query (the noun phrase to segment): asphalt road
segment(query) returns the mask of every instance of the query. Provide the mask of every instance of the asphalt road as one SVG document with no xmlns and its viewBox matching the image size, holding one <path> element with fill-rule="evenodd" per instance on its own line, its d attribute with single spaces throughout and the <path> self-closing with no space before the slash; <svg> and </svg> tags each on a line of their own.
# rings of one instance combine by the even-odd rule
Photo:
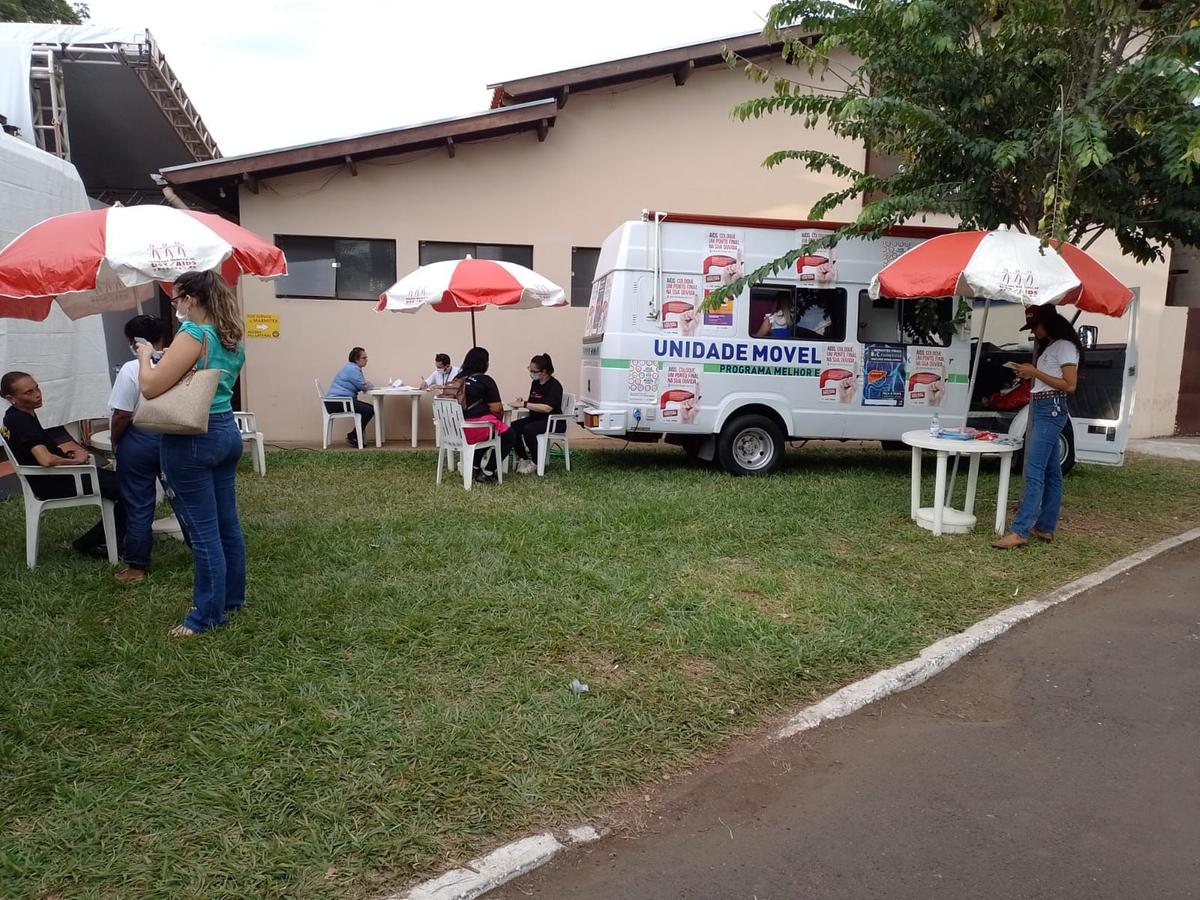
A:
<svg viewBox="0 0 1200 900">
<path fill-rule="evenodd" d="M 550 865 L 488 895 L 491 900 L 616 900 L 620 898 L 791 900 L 798 898 L 1088 898 L 1200 898 L 1200 542 L 1177 549 L 1013 629 L 921 687 L 885 700 L 791 740 L 747 750 L 698 773 L 650 802 L 638 827 L 621 828 L 600 842 L 563 853 Z"/>
</svg>

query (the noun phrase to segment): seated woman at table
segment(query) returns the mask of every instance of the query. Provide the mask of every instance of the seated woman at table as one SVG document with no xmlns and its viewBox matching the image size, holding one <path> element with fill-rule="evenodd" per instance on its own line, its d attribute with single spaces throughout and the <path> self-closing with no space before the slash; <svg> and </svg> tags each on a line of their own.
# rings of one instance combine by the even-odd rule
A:
<svg viewBox="0 0 1200 900">
<path fill-rule="evenodd" d="M 363 432 L 374 416 L 374 406 L 358 399 L 358 395 L 373 389 L 373 385 L 364 378 L 363 371 L 368 361 L 368 354 L 363 347 L 353 347 L 348 356 L 348 361 L 335 375 L 326 394 L 327 398 L 346 398 L 352 401 L 353 411 L 360 414 Z M 344 409 L 341 404 L 327 402 L 326 407 L 329 412 L 340 412 Z M 357 446 L 357 434 L 352 430 L 347 435 L 347 442 L 353 446 Z"/>
<path fill-rule="evenodd" d="M 12 371 L 0 377 L 0 396 L 11 404 L 3 419 L 3 434 L 18 465 L 41 466 L 47 468 L 89 464 L 89 454 L 81 448 L 65 449 L 40 423 L 35 411 L 42 406 L 42 393 L 36 380 L 26 372 Z M 29 485 L 37 498 L 43 500 L 68 498 L 76 495 L 76 482 L 71 474 L 31 478 Z M 123 542 L 125 527 L 125 512 L 116 475 L 110 471 L 100 468 L 97 473 L 98 483 L 95 487 L 103 498 L 113 501 L 118 542 Z M 73 542 L 73 548 L 86 555 L 102 559 L 108 557 L 102 520 Z M 91 487 L 89 475 L 81 478 L 85 490 Z"/>
<path fill-rule="evenodd" d="M 465 421 L 487 421 L 493 423 L 501 438 L 501 452 L 498 459 L 493 453 L 488 469 L 482 469 L 481 462 L 486 451 L 477 450 L 474 457 L 474 464 L 478 477 L 485 479 L 496 478 L 497 468 L 512 450 L 513 436 L 511 428 L 503 422 L 503 405 L 498 387 L 495 382 L 487 373 L 490 362 L 488 350 L 476 346 L 466 354 L 460 371 L 461 397 Z M 488 438 L 487 429 L 467 429 L 467 439 L 471 444 Z"/>
<path fill-rule="evenodd" d="M 513 424 L 512 429 L 516 436 L 515 448 L 519 461 L 515 470 L 521 474 L 531 474 L 537 472 L 538 436 L 547 433 L 549 415 L 562 414 L 563 386 L 553 375 L 554 367 L 549 354 L 539 354 L 530 359 L 528 371 L 532 384 L 527 398 L 521 397 L 514 401 L 514 406 L 528 410 L 528 415 Z M 557 423 L 560 431 L 565 423 Z"/>
<path fill-rule="evenodd" d="M 445 353 L 438 353 L 435 357 L 435 369 L 419 384 L 422 390 L 434 389 L 439 395 L 445 392 L 446 388 L 457 379 L 460 373 L 460 368 L 452 365 L 450 356 Z"/>
</svg>

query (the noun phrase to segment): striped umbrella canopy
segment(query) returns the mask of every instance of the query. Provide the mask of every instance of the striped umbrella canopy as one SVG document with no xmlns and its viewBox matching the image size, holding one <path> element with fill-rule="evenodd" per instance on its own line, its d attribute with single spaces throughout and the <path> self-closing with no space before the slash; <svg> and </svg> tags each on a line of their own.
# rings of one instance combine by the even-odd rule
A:
<svg viewBox="0 0 1200 900">
<path fill-rule="evenodd" d="M 218 270 L 231 285 L 244 273 L 270 279 L 287 273 L 285 254 L 268 241 L 217 215 L 150 205 L 84 211 L 52 217 L 28 229 L 0 252 L 0 316 L 43 320 L 55 298 L 68 316 L 74 319 L 103 311 L 132 308 L 153 295 L 155 282 L 169 283 L 187 271 Z"/>
<path fill-rule="evenodd" d="M 869 297 L 912 298 L 956 296 L 985 299 L 980 330 L 980 344 L 986 331 L 989 307 L 993 300 L 1016 302 L 1026 305 L 1071 304 L 1084 311 L 1117 317 L 1122 316 L 1133 299 L 1133 292 L 1097 261 L 1075 245 L 1052 241 L 1046 247 L 1033 235 L 1002 228 L 996 231 L 962 231 L 936 236 L 914 247 L 883 268 L 869 284 Z M 966 424 L 983 352 L 976 353 L 969 377 L 963 420 Z"/>
<path fill-rule="evenodd" d="M 470 312 L 472 316 L 472 343 L 476 343 L 475 313 L 489 306 L 511 309 L 564 307 L 568 304 L 564 290 L 543 276 L 521 265 L 503 261 L 467 258 L 433 263 L 421 267 L 404 277 L 380 296 L 376 309 L 411 313 L 428 306 L 440 312 Z"/>
<path fill-rule="evenodd" d="M 1017 302 L 1027 305 L 1070 304 L 1085 311 L 1121 317 L 1133 298 L 1133 292 L 1091 256 L 1074 245 L 1054 242 L 1044 247 L 1036 236 L 1005 229 L 997 231 L 968 231 L 948 233 L 930 239 L 909 250 L 880 271 L 873 279 L 869 289 L 870 297 L 912 298 L 957 296 Z"/>
</svg>

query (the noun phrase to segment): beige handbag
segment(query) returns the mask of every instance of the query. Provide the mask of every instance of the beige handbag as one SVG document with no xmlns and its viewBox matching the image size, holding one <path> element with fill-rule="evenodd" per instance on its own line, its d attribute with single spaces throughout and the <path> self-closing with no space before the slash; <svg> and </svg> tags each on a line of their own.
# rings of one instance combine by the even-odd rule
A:
<svg viewBox="0 0 1200 900">
<path fill-rule="evenodd" d="M 149 432 L 179 435 L 198 435 L 208 432 L 209 413 L 223 369 L 194 368 L 172 387 L 157 397 L 151 399 L 141 396 L 131 424 Z M 205 341 L 205 365 L 207 361 L 207 335 Z"/>
</svg>

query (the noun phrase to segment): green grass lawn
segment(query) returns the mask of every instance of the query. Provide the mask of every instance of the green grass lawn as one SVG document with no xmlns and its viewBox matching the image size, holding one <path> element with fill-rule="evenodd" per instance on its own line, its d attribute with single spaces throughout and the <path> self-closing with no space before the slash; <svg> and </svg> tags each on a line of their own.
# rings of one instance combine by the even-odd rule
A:
<svg viewBox="0 0 1200 900">
<path fill-rule="evenodd" d="M 1079 467 L 1069 480 L 1061 541 L 1003 555 L 989 549 L 986 525 L 970 536 L 936 539 L 908 522 L 908 455 L 814 448 L 791 454 L 784 473 L 769 479 L 733 479 L 668 452 L 578 452 L 575 471 L 463 491 L 459 481 L 434 487 L 432 454 L 286 452 L 271 454 L 265 480 L 245 471 L 238 481 L 251 568 L 247 609 L 224 631 L 181 643 L 165 636 L 190 603 L 191 561 L 181 545 L 161 543 L 150 583 L 122 590 L 101 567 L 61 548 L 88 521 L 88 512 L 51 513 L 44 528 L 41 567 L 31 575 L 24 566 L 20 499 L 0 502 L 0 897 L 359 897 L 398 887 L 496 839 L 583 815 L 616 791 L 682 767 L 728 735 L 914 652 L 994 610 L 1074 578 L 1166 535 L 1200 524 L 1200 477 L 1188 464 L 1138 459 L 1122 469 Z M 994 498 L 995 470 L 985 470 L 979 497 Z M 567 687 L 576 676 L 592 686 L 578 698 Z"/>
</svg>

